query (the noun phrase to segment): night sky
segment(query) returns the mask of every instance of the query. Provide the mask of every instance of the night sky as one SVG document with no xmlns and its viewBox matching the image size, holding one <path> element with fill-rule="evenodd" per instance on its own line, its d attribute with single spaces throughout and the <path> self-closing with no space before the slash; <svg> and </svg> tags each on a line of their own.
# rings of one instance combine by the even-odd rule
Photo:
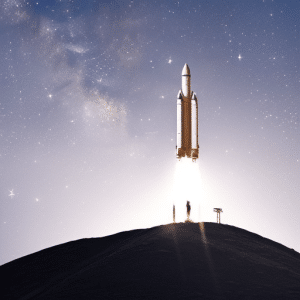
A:
<svg viewBox="0 0 300 300">
<path fill-rule="evenodd" d="M 176 197 L 183 203 L 181 211 L 184 215 L 185 201 L 191 199 L 191 189 L 198 201 L 192 208 L 191 218 L 195 221 L 217 222 L 213 207 L 222 207 L 221 222 L 249 230 L 300 252 L 300 138 L 299 129 L 300 93 L 300 36 L 300 1 L 273 0 L 235 1 L 161 1 L 0 0 L 0 11 L 0 238 L 0 264 L 54 245 L 81 238 L 99 237 L 127 230 L 150 227 L 172 222 L 172 206 Z M 181 72 L 185 62 L 190 66 L 192 89 L 198 96 L 200 157 L 190 168 L 193 180 L 178 180 L 178 174 L 183 174 L 181 163 L 176 160 L 176 98 L 181 85 Z"/>
</svg>

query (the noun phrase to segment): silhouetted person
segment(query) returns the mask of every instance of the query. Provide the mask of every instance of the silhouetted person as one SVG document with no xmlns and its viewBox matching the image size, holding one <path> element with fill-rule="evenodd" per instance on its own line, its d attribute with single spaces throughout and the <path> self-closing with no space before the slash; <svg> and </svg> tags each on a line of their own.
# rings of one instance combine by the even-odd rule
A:
<svg viewBox="0 0 300 300">
<path fill-rule="evenodd" d="M 191 219 L 190 218 L 190 214 L 191 208 L 190 203 L 188 200 L 186 205 L 187 209 L 187 220 Z"/>
</svg>

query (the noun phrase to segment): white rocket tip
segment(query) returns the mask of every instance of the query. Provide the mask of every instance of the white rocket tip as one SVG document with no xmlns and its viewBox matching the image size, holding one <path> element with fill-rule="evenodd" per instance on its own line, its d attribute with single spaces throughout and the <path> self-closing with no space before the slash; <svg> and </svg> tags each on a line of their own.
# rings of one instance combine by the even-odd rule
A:
<svg viewBox="0 0 300 300">
<path fill-rule="evenodd" d="M 187 75 L 191 75 L 190 72 L 189 66 L 186 64 L 185 64 L 182 70 L 182 76 Z"/>
</svg>

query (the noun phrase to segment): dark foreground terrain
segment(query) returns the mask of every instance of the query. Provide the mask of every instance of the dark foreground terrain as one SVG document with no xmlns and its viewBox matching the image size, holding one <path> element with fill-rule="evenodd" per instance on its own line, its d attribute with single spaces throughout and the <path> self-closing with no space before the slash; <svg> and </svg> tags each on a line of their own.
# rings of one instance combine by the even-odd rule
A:
<svg viewBox="0 0 300 300">
<path fill-rule="evenodd" d="M 77 240 L 49 248 L 13 261 L 0 267 L 1 283 L 0 299 L 265 299 L 300 299 L 300 254 L 282 245 L 242 229 L 231 226 L 213 223 L 180 223 L 160 226 L 154 228 L 122 232 L 111 236 Z"/>
</svg>

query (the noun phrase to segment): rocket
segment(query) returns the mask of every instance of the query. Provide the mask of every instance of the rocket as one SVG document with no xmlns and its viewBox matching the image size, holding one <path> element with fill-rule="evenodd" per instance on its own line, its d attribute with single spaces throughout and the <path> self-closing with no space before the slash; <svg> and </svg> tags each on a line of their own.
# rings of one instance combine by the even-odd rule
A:
<svg viewBox="0 0 300 300">
<path fill-rule="evenodd" d="M 176 145 L 177 158 L 179 159 L 186 156 L 194 161 L 198 158 L 199 153 L 198 136 L 198 104 L 196 95 L 191 89 L 191 75 L 189 67 L 186 63 L 182 70 L 182 89 L 178 91 L 177 100 L 177 147 Z"/>
</svg>

